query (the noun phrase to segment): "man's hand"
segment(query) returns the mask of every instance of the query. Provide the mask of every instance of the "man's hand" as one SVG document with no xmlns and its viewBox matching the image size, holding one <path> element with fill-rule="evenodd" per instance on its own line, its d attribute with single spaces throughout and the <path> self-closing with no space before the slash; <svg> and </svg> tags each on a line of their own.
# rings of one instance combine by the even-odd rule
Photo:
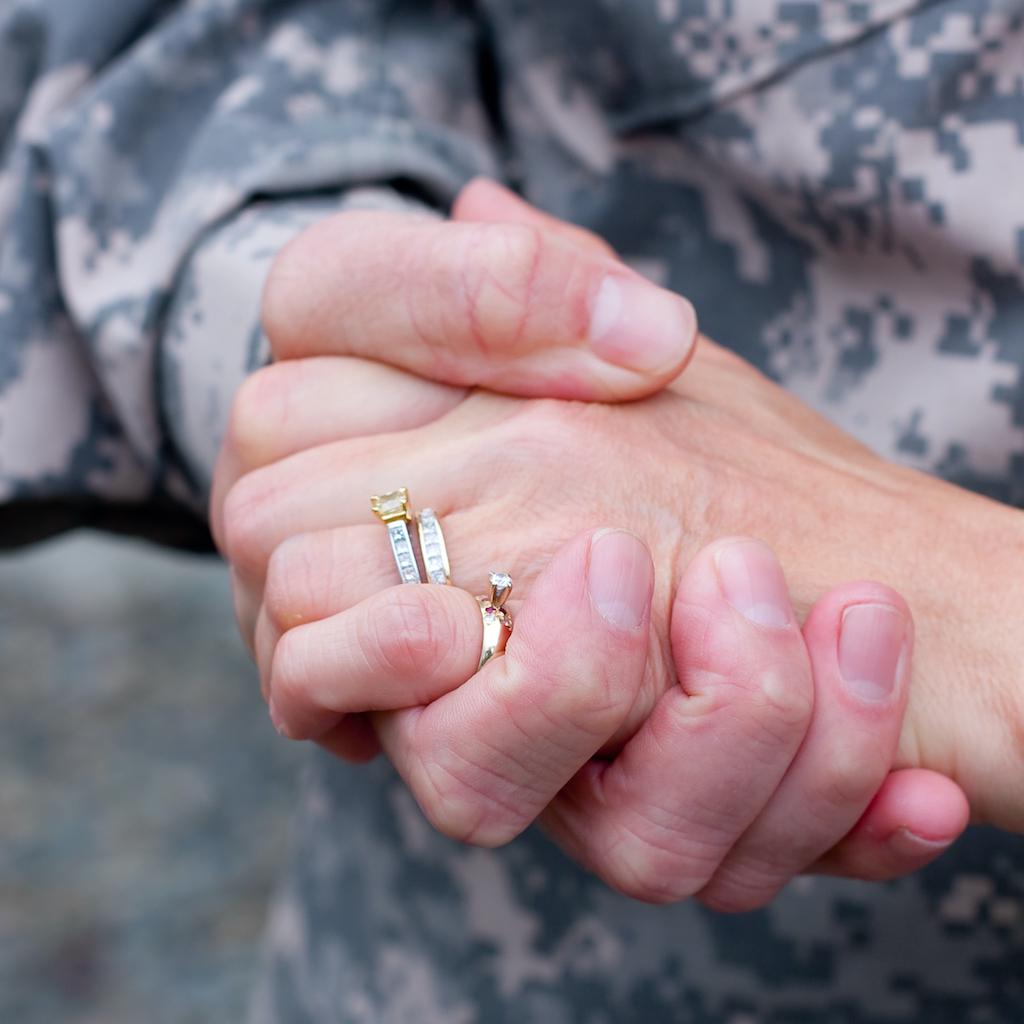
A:
<svg viewBox="0 0 1024 1024">
<path fill-rule="evenodd" d="M 400 586 L 383 591 L 336 615 L 276 633 L 277 605 L 305 583 L 293 565 L 268 588 L 258 656 L 276 724 L 293 738 L 312 738 L 328 749 L 350 748 L 352 714 L 369 711 L 385 749 L 435 827 L 458 839 L 489 847 L 509 841 L 537 817 L 564 848 L 620 892 L 657 903 L 693 896 L 718 909 L 745 910 L 767 903 L 793 875 L 810 868 L 869 878 L 892 877 L 923 866 L 955 838 L 966 823 L 966 801 L 952 783 L 932 773 L 911 770 L 888 775 L 905 706 L 912 647 L 911 619 L 899 597 L 877 583 L 838 587 L 817 604 L 801 634 L 777 560 L 764 544 L 740 537 L 713 543 L 692 561 L 675 596 L 676 629 L 684 634 L 668 670 L 680 678 L 614 760 L 594 759 L 630 716 L 646 674 L 654 567 L 640 540 L 622 531 L 601 529 L 570 541 L 540 573 L 520 611 L 507 653 L 474 675 L 480 644 L 480 612 L 470 594 L 454 588 Z"/>
</svg>

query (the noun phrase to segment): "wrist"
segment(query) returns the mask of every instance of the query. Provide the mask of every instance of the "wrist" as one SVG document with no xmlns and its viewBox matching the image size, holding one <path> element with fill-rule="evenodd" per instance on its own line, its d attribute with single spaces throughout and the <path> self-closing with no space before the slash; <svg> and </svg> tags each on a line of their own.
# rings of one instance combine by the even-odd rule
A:
<svg viewBox="0 0 1024 1024">
<path fill-rule="evenodd" d="M 915 615 L 916 637 L 913 682 L 900 750 L 901 760 L 943 772 L 956 781 L 969 796 L 973 820 L 1024 833 L 1024 673 L 1019 620 L 1024 604 L 1024 513 L 939 481 L 929 480 L 914 492 L 917 544 L 906 545 L 904 593 Z"/>
</svg>

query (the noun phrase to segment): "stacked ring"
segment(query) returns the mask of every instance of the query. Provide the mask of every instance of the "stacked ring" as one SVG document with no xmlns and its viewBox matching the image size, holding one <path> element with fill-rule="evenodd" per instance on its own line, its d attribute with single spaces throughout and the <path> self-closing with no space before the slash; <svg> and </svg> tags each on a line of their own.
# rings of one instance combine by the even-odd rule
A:
<svg viewBox="0 0 1024 1024">
<path fill-rule="evenodd" d="M 374 514 L 387 526 L 389 539 L 398 570 L 403 583 L 419 583 L 423 582 L 413 549 L 408 524 L 412 518 L 409 511 L 408 491 L 405 487 L 383 495 L 371 497 L 371 508 Z"/>
<path fill-rule="evenodd" d="M 371 510 L 386 525 L 393 555 L 403 583 L 423 583 L 420 568 L 415 555 L 408 527 L 413 518 L 409 508 L 408 489 L 402 488 L 385 494 L 371 497 Z M 491 572 L 489 577 L 491 595 L 476 597 L 482 615 L 483 637 L 478 670 L 494 657 L 503 652 L 513 627 L 512 617 L 504 607 L 514 585 L 508 572 Z M 430 582 L 439 585 L 451 585 L 451 573 L 444 537 L 438 517 L 432 509 L 426 508 L 416 516 L 422 561 Z"/>
<path fill-rule="evenodd" d="M 428 580 L 432 584 L 449 585 L 451 581 L 450 567 L 444 538 L 440 523 L 433 509 L 425 508 L 417 515 L 421 555 Z"/>
</svg>

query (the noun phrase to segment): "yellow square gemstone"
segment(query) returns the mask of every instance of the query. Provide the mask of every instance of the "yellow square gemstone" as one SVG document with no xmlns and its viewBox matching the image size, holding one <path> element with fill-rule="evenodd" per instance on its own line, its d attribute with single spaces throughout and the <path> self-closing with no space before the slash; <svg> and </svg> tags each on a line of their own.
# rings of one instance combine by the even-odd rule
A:
<svg viewBox="0 0 1024 1024">
<path fill-rule="evenodd" d="M 408 491 L 405 487 L 394 491 L 378 496 L 371 497 L 371 509 L 382 521 L 386 523 L 398 520 L 410 520 Z"/>
</svg>

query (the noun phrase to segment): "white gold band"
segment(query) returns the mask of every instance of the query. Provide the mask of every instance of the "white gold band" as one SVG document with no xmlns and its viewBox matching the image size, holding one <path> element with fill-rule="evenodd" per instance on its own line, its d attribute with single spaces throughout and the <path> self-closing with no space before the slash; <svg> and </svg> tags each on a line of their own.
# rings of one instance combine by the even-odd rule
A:
<svg viewBox="0 0 1024 1024">
<path fill-rule="evenodd" d="M 447 586 L 451 581 L 450 567 L 443 533 L 438 519 L 433 509 L 425 508 L 418 515 L 418 525 L 421 554 L 428 582 Z"/>
<path fill-rule="evenodd" d="M 407 523 L 398 519 L 387 524 L 388 536 L 402 583 L 419 583 L 423 582 L 413 549 Z"/>
</svg>

